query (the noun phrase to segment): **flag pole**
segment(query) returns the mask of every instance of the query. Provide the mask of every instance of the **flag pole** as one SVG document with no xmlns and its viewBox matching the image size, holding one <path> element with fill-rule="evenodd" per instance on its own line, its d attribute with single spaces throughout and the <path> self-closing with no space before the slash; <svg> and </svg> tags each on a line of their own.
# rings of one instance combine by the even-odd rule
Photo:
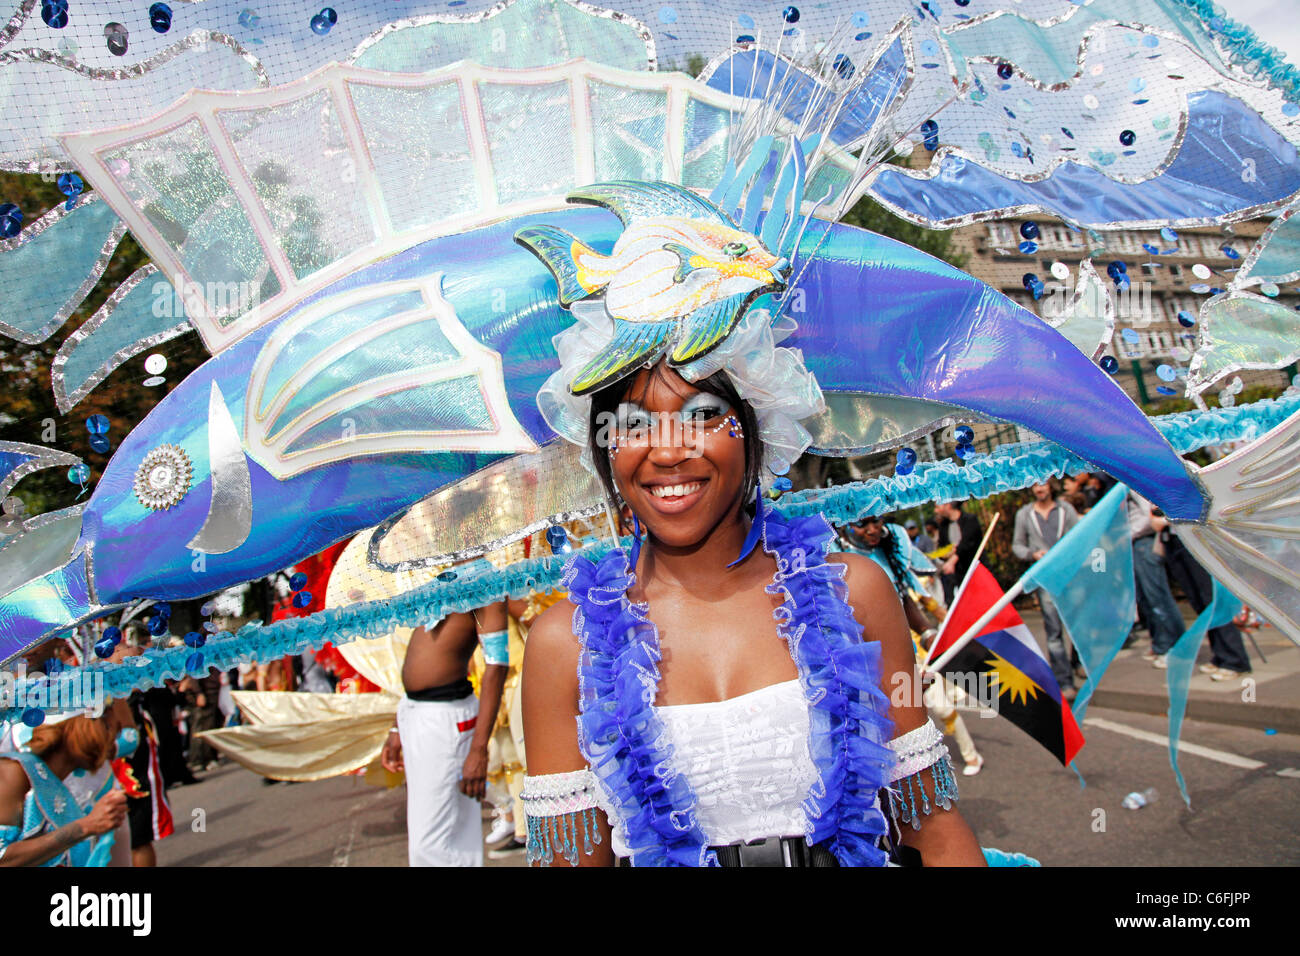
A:
<svg viewBox="0 0 1300 956">
<path fill-rule="evenodd" d="M 931 663 L 927 661 L 923 669 L 937 674 L 946 663 L 977 636 L 982 629 L 1023 592 L 1023 576 L 956 641 L 936 660 Z M 937 637 L 932 647 L 938 645 Z"/>
<path fill-rule="evenodd" d="M 1000 512 L 995 511 L 986 531 L 961 583 L 955 592 L 953 600 L 949 607 L 949 611 L 956 606 L 970 579 L 980 559 L 1000 516 Z M 922 671 L 929 669 L 929 663 L 933 653 L 933 649 L 938 646 L 946 628 L 950 615 L 946 614 L 930 647 L 922 664 Z"/>
</svg>

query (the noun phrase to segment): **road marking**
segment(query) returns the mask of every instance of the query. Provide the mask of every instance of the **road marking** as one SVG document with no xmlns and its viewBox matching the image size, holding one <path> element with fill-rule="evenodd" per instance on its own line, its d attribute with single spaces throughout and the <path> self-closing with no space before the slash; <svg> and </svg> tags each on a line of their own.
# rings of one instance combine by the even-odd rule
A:
<svg viewBox="0 0 1300 956">
<path fill-rule="evenodd" d="M 1276 772 L 1278 776 L 1290 778 L 1300 778 L 1300 769 L 1290 768 L 1286 768 Z"/>
<path fill-rule="evenodd" d="M 1255 770 L 1265 767 L 1265 763 L 1238 755 L 1182 741 L 1178 745 L 1179 755 L 1188 754 L 1199 756 L 1242 769 Z M 1100 718 L 1089 717 L 1084 720 L 1084 726 L 1093 726 L 1125 735 L 1137 739 L 1168 747 L 1168 736 L 1145 731 Z"/>
<path fill-rule="evenodd" d="M 349 866 L 350 854 L 355 840 L 359 817 L 369 804 L 373 804 L 387 795 L 387 791 L 382 791 L 367 795 L 354 803 L 347 812 L 349 822 L 346 840 L 337 845 L 331 863 L 331 867 L 345 867 Z"/>
</svg>

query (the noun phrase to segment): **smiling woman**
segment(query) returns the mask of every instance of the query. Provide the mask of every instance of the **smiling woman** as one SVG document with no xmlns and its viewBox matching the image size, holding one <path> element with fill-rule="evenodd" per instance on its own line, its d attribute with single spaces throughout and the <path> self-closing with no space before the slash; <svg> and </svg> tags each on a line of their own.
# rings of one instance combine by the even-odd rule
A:
<svg viewBox="0 0 1300 956">
<path fill-rule="evenodd" d="M 570 596 L 546 612 L 531 630 L 522 689 L 530 774 L 525 786 L 530 861 L 544 866 L 558 856 L 575 865 L 639 865 L 810 866 L 877 865 L 894 860 L 982 864 L 980 849 L 953 804 L 956 793 L 944 746 L 918 706 L 891 706 L 885 692 L 916 680 L 906 623 L 895 590 L 874 564 L 854 554 L 825 554 L 832 532 L 821 517 L 788 521 L 762 507 L 760 417 L 724 369 L 691 383 L 661 361 L 594 394 L 586 432 L 595 470 L 615 508 L 629 511 L 636 538 L 630 555 L 616 550 L 597 564 L 577 557 L 565 576 Z M 891 840 L 885 809 L 903 826 L 901 840 Z"/>
</svg>

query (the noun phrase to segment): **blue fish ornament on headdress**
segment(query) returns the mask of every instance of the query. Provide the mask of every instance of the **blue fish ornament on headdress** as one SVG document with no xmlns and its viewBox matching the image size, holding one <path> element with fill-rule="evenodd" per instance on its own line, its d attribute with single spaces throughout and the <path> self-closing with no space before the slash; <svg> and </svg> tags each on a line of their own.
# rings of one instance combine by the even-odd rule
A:
<svg viewBox="0 0 1300 956">
<path fill-rule="evenodd" d="M 603 207 L 617 215 L 625 228 L 608 255 L 603 255 L 562 229 L 548 225 L 530 226 L 516 232 L 515 239 L 535 253 L 556 278 L 560 303 L 567 308 L 598 295 L 615 330 L 609 345 L 569 383 L 573 394 L 582 395 L 600 389 L 645 364 L 652 364 L 667 352 L 669 364 L 676 367 L 697 360 L 721 343 L 732 331 L 749 305 L 761 295 L 783 288 L 788 263 L 769 252 L 758 237 L 741 230 L 713 204 L 680 185 L 671 183 L 618 182 L 597 184 L 568 194 L 569 201 Z"/>
</svg>

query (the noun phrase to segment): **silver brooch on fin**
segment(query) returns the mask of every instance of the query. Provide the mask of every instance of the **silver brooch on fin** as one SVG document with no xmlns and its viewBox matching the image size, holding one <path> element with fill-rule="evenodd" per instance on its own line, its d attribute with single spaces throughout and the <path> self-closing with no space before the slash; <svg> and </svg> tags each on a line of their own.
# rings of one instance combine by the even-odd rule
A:
<svg viewBox="0 0 1300 956">
<path fill-rule="evenodd" d="M 154 511 L 165 510 L 177 504 L 189 490 L 192 474 L 192 464 L 184 450 L 174 444 L 164 444 L 150 451 L 144 458 L 135 475 L 133 486 L 136 497 L 144 506 Z"/>
</svg>

